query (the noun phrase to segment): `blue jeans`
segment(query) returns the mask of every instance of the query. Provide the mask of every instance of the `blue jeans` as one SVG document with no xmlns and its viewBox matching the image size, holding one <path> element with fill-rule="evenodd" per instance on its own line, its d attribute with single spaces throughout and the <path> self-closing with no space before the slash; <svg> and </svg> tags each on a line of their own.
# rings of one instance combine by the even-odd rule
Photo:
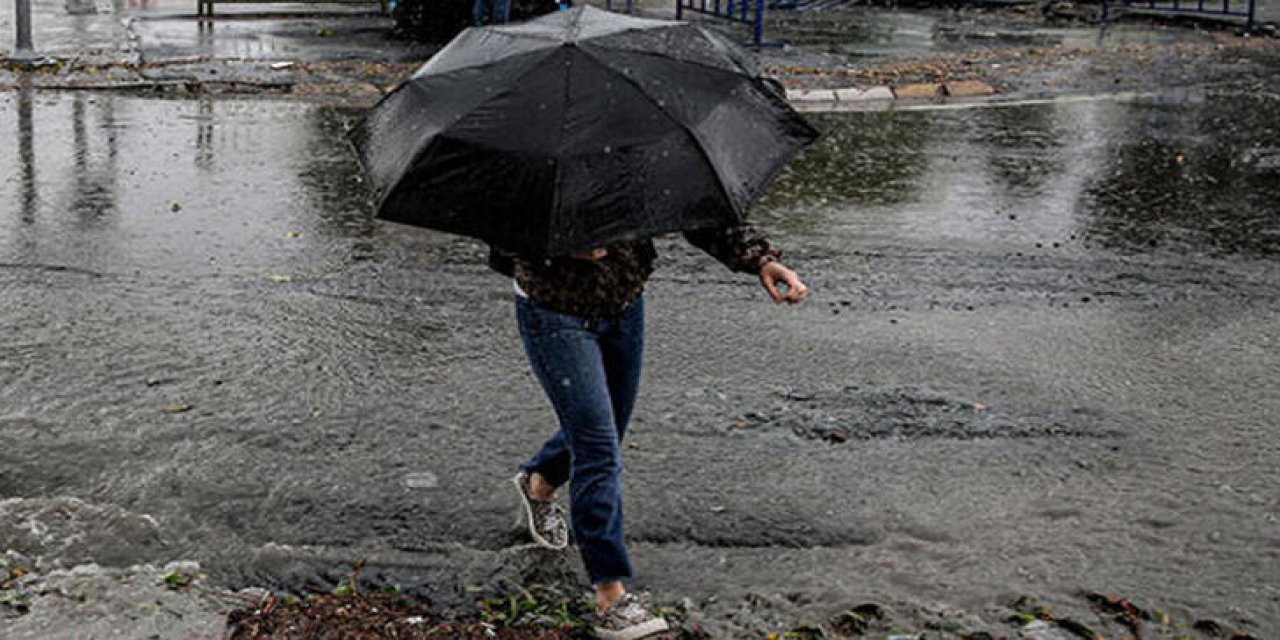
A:
<svg viewBox="0 0 1280 640">
<path fill-rule="evenodd" d="M 509 22 L 511 5 L 511 0 L 474 0 L 473 9 L 473 24 L 478 26 L 489 24 L 503 24 Z"/>
<path fill-rule="evenodd" d="M 636 300 L 619 318 L 592 319 L 556 312 L 523 297 L 516 297 L 518 328 L 532 368 L 553 406 L 561 427 L 521 469 L 541 474 L 553 487 L 569 484 L 571 526 L 593 585 L 632 577 L 632 568 L 624 540 L 621 473 L 621 444 L 632 412 L 639 385 L 643 347 L 643 299 Z"/>
</svg>

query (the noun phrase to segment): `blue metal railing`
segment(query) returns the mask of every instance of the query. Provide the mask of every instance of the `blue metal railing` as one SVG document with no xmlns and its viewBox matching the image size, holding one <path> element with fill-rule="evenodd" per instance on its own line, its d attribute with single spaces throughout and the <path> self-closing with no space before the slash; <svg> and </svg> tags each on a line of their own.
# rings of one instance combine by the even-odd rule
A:
<svg viewBox="0 0 1280 640">
<path fill-rule="evenodd" d="M 676 0 L 676 19 L 681 20 L 686 11 L 721 18 L 732 22 L 746 25 L 750 31 L 750 43 L 755 46 L 764 46 L 770 44 L 763 39 L 764 16 L 767 0 Z"/>
<path fill-rule="evenodd" d="M 1103 0 L 1103 10 L 1102 19 L 1105 24 L 1114 8 L 1135 9 L 1148 13 L 1168 14 L 1173 15 L 1184 14 L 1215 17 L 1217 16 L 1239 18 L 1245 18 L 1245 32 L 1252 32 L 1256 26 L 1257 0 Z"/>
</svg>

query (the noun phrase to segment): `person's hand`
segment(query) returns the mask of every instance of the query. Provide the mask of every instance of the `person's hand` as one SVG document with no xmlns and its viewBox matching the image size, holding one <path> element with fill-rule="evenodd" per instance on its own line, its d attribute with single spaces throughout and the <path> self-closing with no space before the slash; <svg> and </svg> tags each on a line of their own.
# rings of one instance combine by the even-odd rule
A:
<svg viewBox="0 0 1280 640">
<path fill-rule="evenodd" d="M 804 300 L 808 293 L 808 288 L 799 278 L 797 274 L 777 261 L 765 263 L 761 269 L 759 275 L 762 285 L 774 302 L 786 302 L 790 304 L 797 304 Z M 779 290 L 779 285 L 785 286 L 785 294 Z"/>
</svg>

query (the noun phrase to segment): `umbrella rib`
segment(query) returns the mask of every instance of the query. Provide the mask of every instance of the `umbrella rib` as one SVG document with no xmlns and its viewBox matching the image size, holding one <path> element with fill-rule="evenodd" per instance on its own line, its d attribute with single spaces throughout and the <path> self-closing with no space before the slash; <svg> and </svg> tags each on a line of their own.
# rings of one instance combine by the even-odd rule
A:
<svg viewBox="0 0 1280 640">
<path fill-rule="evenodd" d="M 564 162 L 556 161 L 552 187 L 552 205 L 548 220 L 549 237 L 551 235 L 550 231 L 561 217 L 562 197 L 561 187 L 563 176 Z M 561 108 L 560 129 L 556 146 L 556 158 L 561 157 L 559 152 L 563 147 L 568 128 L 568 119 L 571 90 L 572 73 L 566 71 L 564 78 L 563 102 Z M 573 58 L 567 57 L 571 64 Z"/>
<path fill-rule="evenodd" d="M 545 51 L 544 55 L 530 65 L 507 83 L 507 88 L 492 95 L 468 109 L 452 120 L 448 125 L 441 127 L 440 133 L 443 133 L 476 110 L 497 99 L 511 94 L 527 76 L 539 70 L 542 63 L 559 52 L 560 46 Z"/>
<path fill-rule="evenodd" d="M 725 180 L 718 167 L 708 154 L 701 139 L 692 127 L 683 122 L 667 111 L 645 92 L 638 82 L 624 74 L 619 73 L 607 64 L 600 61 L 596 54 L 586 48 L 578 47 L 588 58 L 608 72 L 621 78 L 635 88 L 638 93 L 656 109 L 682 130 L 694 142 L 694 146 L 706 162 L 717 179 L 717 185 L 729 206 L 738 216 L 739 220 L 745 220 L 745 211 L 739 211 L 737 205 L 725 186 Z"/>
<path fill-rule="evenodd" d="M 739 59 L 741 51 L 735 51 L 736 46 L 728 42 L 718 34 L 709 30 L 705 27 L 694 25 L 707 41 L 708 41 L 719 51 L 728 58 L 745 73 L 755 76 L 761 75 L 758 68 L 753 68 Z"/>
<path fill-rule="evenodd" d="M 634 49 L 618 49 L 626 54 L 644 56 L 681 64 L 693 66 L 710 71 L 737 77 L 752 78 L 755 71 L 743 68 L 739 65 L 740 71 L 734 71 L 700 62 L 671 57 L 657 52 Z M 600 49 L 604 48 L 593 46 L 589 41 L 584 44 L 582 48 Z M 609 36 L 602 36 L 595 40 Z M 607 34 L 611 36 L 616 34 Z"/>
<path fill-rule="evenodd" d="M 535 61 L 510 81 L 507 89 L 491 96 L 463 111 L 431 136 L 431 140 L 412 156 L 403 173 L 407 174 L 429 157 L 436 147 L 440 137 L 447 133 L 449 129 L 478 109 L 500 97 L 510 94 L 515 86 L 527 76 L 540 68 L 542 62 L 557 52 L 561 48 L 557 47 L 547 51 L 543 57 Z M 381 196 L 379 207 L 392 196 L 397 189 L 398 183 Z M 405 90 L 412 86 L 413 78 L 396 89 L 393 93 Z M 391 94 L 382 99 L 386 100 Z"/>
<path fill-rule="evenodd" d="M 524 55 L 531 55 L 540 53 L 551 54 L 560 48 L 556 44 L 540 49 L 533 49 L 508 56 L 494 59 L 482 63 L 456 67 L 442 72 L 422 73 L 422 69 L 400 84 L 404 85 L 411 84 L 420 79 L 426 79 L 447 78 L 452 75 L 464 72 L 482 70 Z"/>
</svg>

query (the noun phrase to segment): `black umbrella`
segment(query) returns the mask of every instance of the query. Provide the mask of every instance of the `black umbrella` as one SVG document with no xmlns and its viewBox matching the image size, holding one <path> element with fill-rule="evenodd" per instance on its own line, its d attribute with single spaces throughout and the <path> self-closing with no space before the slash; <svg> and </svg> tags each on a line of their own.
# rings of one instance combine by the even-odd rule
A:
<svg viewBox="0 0 1280 640">
<path fill-rule="evenodd" d="M 379 218 L 476 237 L 508 251 L 527 256 L 559 255 L 672 231 L 743 223 L 747 207 L 777 171 L 817 135 L 773 88 L 760 79 L 749 54 L 716 33 L 688 23 L 633 18 L 583 6 L 520 24 L 467 29 L 372 109 L 353 135 L 378 197 Z"/>
</svg>

